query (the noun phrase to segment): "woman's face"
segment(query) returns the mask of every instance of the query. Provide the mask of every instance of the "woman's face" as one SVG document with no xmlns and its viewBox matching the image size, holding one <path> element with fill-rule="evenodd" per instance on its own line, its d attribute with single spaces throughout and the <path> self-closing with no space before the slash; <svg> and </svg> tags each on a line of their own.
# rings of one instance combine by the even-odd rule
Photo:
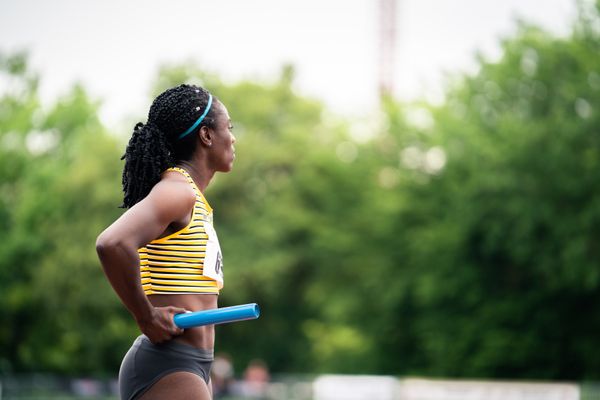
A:
<svg viewBox="0 0 600 400">
<path fill-rule="evenodd" d="M 226 107 L 221 102 L 216 102 L 215 106 L 217 106 L 219 111 L 217 114 L 215 128 L 213 129 L 212 142 L 210 149 L 210 157 L 215 170 L 221 172 L 227 172 L 231 171 L 235 157 L 235 150 L 233 146 L 235 142 L 235 138 L 231 131 L 233 127 Z"/>
</svg>

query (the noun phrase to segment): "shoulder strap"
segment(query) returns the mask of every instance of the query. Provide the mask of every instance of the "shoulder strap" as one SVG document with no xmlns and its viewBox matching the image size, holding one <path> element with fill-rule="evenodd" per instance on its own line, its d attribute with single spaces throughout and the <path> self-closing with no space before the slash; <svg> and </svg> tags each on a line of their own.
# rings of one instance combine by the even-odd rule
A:
<svg viewBox="0 0 600 400">
<path fill-rule="evenodd" d="M 209 212 L 212 212 L 212 207 L 211 207 L 201 191 L 199 189 L 190 175 L 185 169 L 178 167 L 171 167 L 166 170 L 169 171 L 175 171 L 180 173 L 185 176 L 197 195 L 205 205 Z"/>
</svg>

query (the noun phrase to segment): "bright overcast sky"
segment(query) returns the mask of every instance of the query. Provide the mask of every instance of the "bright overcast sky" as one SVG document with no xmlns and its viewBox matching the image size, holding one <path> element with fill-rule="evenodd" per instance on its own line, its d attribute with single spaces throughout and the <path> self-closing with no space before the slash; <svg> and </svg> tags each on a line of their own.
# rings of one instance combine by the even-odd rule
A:
<svg viewBox="0 0 600 400">
<path fill-rule="evenodd" d="M 103 99 L 102 118 L 110 124 L 129 116 L 139 119 L 145 117 L 149 103 L 148 91 L 159 64 L 191 60 L 228 80 L 249 79 L 269 80 L 276 76 L 285 62 L 295 65 L 297 73 L 296 86 L 299 92 L 322 99 L 336 113 L 361 116 L 369 113 L 377 107 L 378 11 L 379 0 L 171 0 L 104 0 L 100 1 L 62 0 L 0 0 L 0 53 L 29 49 L 32 67 L 42 74 L 42 98 L 49 100 L 66 91 L 74 81 L 81 80 L 94 96 Z M 398 0 L 395 92 L 398 97 L 408 99 L 439 92 L 442 72 L 473 69 L 473 52 L 480 50 L 491 56 L 497 56 L 499 39 L 514 32 L 516 17 L 524 18 L 558 35 L 567 34 L 576 12 L 574 0 Z"/>
</svg>

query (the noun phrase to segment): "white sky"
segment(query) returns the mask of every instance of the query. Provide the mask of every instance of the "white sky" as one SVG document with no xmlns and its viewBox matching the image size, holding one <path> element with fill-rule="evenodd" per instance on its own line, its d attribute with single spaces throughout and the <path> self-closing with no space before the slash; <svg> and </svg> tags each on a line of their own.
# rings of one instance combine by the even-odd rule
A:
<svg viewBox="0 0 600 400">
<path fill-rule="evenodd" d="M 228 80 L 250 79 L 269 80 L 277 76 L 283 63 L 293 63 L 297 72 L 296 86 L 299 92 L 323 99 L 333 112 L 349 116 L 365 116 L 377 108 L 378 16 L 379 0 L 159 0 L 53 0 L 0 0 L 0 53 L 29 48 L 33 68 L 42 74 L 42 97 L 47 101 L 68 90 L 73 82 L 81 80 L 94 96 L 103 99 L 102 118 L 110 125 L 130 116 L 138 120 L 146 116 L 149 104 L 148 91 L 160 63 L 191 60 Z M 473 54 L 477 49 L 493 57 L 498 55 L 499 38 L 513 33 L 517 15 L 558 35 L 566 34 L 575 16 L 575 0 L 398 0 L 395 96 L 405 99 L 440 94 L 443 71 L 473 70 Z"/>
</svg>

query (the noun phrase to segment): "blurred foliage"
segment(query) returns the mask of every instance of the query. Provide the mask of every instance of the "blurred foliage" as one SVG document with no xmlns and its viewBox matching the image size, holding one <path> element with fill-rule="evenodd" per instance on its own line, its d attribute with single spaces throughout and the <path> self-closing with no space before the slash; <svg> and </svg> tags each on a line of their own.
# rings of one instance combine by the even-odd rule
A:
<svg viewBox="0 0 600 400">
<path fill-rule="evenodd" d="M 233 173 L 217 176 L 207 191 L 225 254 L 226 287 L 219 300 L 222 306 L 257 301 L 264 315 L 256 321 L 218 327 L 217 351 L 232 354 L 238 373 L 252 358 L 263 358 L 274 372 L 325 372 L 472 377 L 558 379 L 600 379 L 599 317 L 594 311 L 600 307 L 600 62 L 600 20 L 598 3 L 583 3 L 571 36 L 560 39 L 522 22 L 516 34 L 502 42 L 503 56 L 491 62 L 480 55 L 478 74 L 456 76 L 449 84 L 443 104 L 383 102 L 381 122 L 369 128 L 367 141 L 350 123 L 332 117 L 319 102 L 295 93 L 293 67 L 285 67 L 274 81 L 227 83 L 191 64 L 163 66 L 150 95 L 183 81 L 208 87 L 227 106 L 235 124 L 237 158 Z M 0 95 L 0 341 L 0 371 L 52 371 L 73 374 L 114 374 L 137 329 L 103 276 L 94 251 L 95 236 L 120 214 L 120 161 L 127 135 L 110 135 L 97 118 L 98 104 L 78 85 L 46 109 L 38 99 L 38 77 L 28 70 L 26 54 L 0 55 L 1 78 L 6 87 Z"/>
</svg>

